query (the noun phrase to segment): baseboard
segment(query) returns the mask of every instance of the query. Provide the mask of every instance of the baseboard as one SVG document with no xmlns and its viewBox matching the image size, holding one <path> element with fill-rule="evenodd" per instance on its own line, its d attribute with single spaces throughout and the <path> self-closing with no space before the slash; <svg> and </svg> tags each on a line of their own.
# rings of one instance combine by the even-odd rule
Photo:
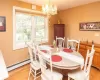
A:
<svg viewBox="0 0 100 80">
<path fill-rule="evenodd" d="M 21 62 L 15 64 L 7 67 L 7 70 L 10 71 L 20 67 L 26 64 L 30 63 L 30 59 L 26 59 L 28 60 L 25 60 Z"/>
<path fill-rule="evenodd" d="M 95 67 L 93 64 L 92 67 L 100 71 L 100 68 L 99 67 Z"/>
</svg>

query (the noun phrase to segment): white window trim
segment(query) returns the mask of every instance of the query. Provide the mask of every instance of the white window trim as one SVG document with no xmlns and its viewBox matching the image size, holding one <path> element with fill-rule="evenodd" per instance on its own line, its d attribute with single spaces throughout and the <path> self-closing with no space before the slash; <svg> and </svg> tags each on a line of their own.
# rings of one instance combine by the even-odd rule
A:
<svg viewBox="0 0 100 80">
<path fill-rule="evenodd" d="M 34 22 L 32 26 L 32 29 L 34 32 L 32 32 L 32 40 L 35 40 L 33 38 L 35 37 L 36 33 L 35 34 L 36 27 L 34 27 L 35 23 L 34 21 L 34 17 L 32 17 L 33 22 Z M 48 34 L 44 34 L 46 35 L 46 39 L 42 39 L 42 43 L 47 43 L 48 41 Z M 46 19 L 45 22 L 46 26 L 48 26 L 48 17 L 44 18 Z M 46 27 L 46 31 L 44 32 L 48 33 L 48 27 Z M 33 30 L 33 29 L 34 29 L 35 30 Z"/>
<path fill-rule="evenodd" d="M 16 13 L 16 10 L 26 11 L 26 12 L 32 12 L 33 13 L 43 14 L 44 15 L 44 13 L 40 11 L 37 11 L 37 10 L 31 10 L 31 9 L 21 8 L 21 7 L 16 7 L 16 6 L 13 6 L 13 50 L 24 48 L 26 47 L 24 41 L 22 44 L 18 45 L 15 44 L 16 34 L 15 32 L 16 32 L 16 27 L 15 27 L 16 26 L 16 21 L 15 21 L 16 19 L 15 19 L 16 17 L 15 16 L 17 15 L 15 14 Z M 48 40 L 42 42 L 48 42 Z M 48 34 L 46 35 L 47 36 L 47 39 L 48 39 Z M 47 33 L 48 33 L 48 29 L 47 29 Z M 35 36 L 32 34 L 32 36 Z M 48 24 L 47 24 L 48 27 Z M 47 20 L 48 21 L 48 19 Z M 33 27 L 32 28 L 33 29 Z M 32 37 L 32 38 L 34 38 Z M 32 39 L 33 40 L 33 39 Z"/>
</svg>

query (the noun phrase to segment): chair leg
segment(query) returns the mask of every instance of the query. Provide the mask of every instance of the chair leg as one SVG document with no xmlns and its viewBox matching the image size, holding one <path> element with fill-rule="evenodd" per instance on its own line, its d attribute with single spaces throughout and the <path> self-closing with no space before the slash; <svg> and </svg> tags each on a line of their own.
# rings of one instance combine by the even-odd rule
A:
<svg viewBox="0 0 100 80">
<path fill-rule="evenodd" d="M 68 75 L 68 80 L 70 80 L 70 77 Z"/>
<path fill-rule="evenodd" d="M 83 65 L 81 65 L 81 71 L 83 69 Z"/>
<path fill-rule="evenodd" d="M 34 74 L 35 75 L 34 78 L 34 80 L 36 80 L 36 70 Z"/>
<path fill-rule="evenodd" d="M 89 80 L 89 76 L 88 75 L 86 80 Z"/>
<path fill-rule="evenodd" d="M 31 68 L 29 72 L 28 80 L 30 80 Z"/>
</svg>

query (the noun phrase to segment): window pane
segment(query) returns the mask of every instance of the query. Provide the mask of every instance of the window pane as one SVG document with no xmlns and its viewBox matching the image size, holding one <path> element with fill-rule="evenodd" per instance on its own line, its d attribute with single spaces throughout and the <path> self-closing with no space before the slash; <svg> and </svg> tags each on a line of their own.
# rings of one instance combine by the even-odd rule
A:
<svg viewBox="0 0 100 80">
<path fill-rule="evenodd" d="M 20 13 L 16 13 L 16 43 L 21 43 L 26 41 L 30 41 L 31 39 L 31 33 L 32 27 L 31 29 L 32 25 L 32 17 L 29 15 Z"/>
<path fill-rule="evenodd" d="M 45 23 L 45 17 L 39 16 L 35 16 L 36 26 L 36 38 L 45 39 L 46 38 L 45 33 L 45 29 L 46 31 L 45 26 L 46 26 Z"/>
</svg>

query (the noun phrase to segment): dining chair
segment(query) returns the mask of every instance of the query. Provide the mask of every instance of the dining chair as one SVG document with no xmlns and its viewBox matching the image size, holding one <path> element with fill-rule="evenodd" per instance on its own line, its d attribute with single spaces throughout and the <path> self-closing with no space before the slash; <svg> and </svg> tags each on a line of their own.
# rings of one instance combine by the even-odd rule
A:
<svg viewBox="0 0 100 80">
<path fill-rule="evenodd" d="M 34 80 L 35 80 L 39 77 L 41 73 L 40 64 L 36 57 L 37 52 L 36 47 L 35 45 L 31 46 L 32 45 L 28 45 L 27 44 L 29 53 L 30 61 L 30 69 L 29 73 L 28 80 L 30 79 L 30 75 L 32 74 L 34 78 Z M 33 55 L 33 53 L 35 55 L 35 59 Z"/>
<path fill-rule="evenodd" d="M 34 43 L 37 45 L 41 45 L 43 42 L 42 38 L 34 38 L 33 40 L 33 44 Z"/>
<path fill-rule="evenodd" d="M 90 50 L 87 50 L 87 54 L 85 63 L 84 68 L 84 70 L 80 70 L 72 71 L 68 73 L 68 80 L 72 79 L 77 80 L 89 80 L 89 76 L 90 70 L 92 63 L 93 58 L 95 50 L 94 51 L 94 46 L 93 44 L 90 52 L 88 51 Z"/>
<path fill-rule="evenodd" d="M 41 80 L 62 80 L 63 76 L 62 74 L 55 71 L 53 71 L 53 67 L 51 57 L 51 50 L 50 52 L 48 49 L 47 54 L 50 54 L 50 60 L 49 58 L 50 63 L 47 63 L 50 65 L 50 69 L 47 69 L 46 62 L 44 59 L 44 55 L 43 57 L 42 53 L 40 49 L 38 49 L 38 53 L 40 64 L 42 74 L 41 75 Z"/>
<path fill-rule="evenodd" d="M 80 40 L 76 40 L 67 38 L 67 48 L 69 48 L 73 50 L 76 50 L 78 53 L 80 45 Z"/>
<path fill-rule="evenodd" d="M 65 36 L 64 38 L 60 37 L 57 37 L 56 35 L 56 44 L 60 49 L 60 47 L 64 47 L 65 45 Z"/>
</svg>

